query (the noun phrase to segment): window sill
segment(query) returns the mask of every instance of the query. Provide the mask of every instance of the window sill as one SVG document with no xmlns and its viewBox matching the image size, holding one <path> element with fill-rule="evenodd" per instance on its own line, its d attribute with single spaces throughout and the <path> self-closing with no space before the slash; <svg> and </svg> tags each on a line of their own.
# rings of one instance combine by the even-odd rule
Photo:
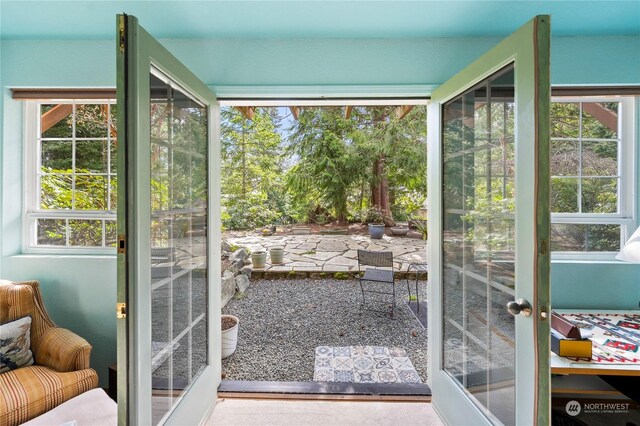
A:
<svg viewBox="0 0 640 426">
<path fill-rule="evenodd" d="M 58 259 L 63 258 L 88 259 L 100 259 L 107 260 L 116 259 L 117 256 L 114 249 L 114 253 L 84 253 L 78 252 L 74 253 L 54 252 L 45 251 L 41 252 L 26 252 L 10 256 L 8 257 L 13 258 L 17 258 L 26 259 L 31 258 L 35 259 L 54 258 Z"/>
<path fill-rule="evenodd" d="M 594 259 L 577 258 L 573 259 L 569 258 L 554 259 L 552 256 L 551 264 L 617 264 L 621 265 L 626 264 L 630 264 L 632 263 L 620 261 L 615 259 L 592 258 Z"/>
</svg>

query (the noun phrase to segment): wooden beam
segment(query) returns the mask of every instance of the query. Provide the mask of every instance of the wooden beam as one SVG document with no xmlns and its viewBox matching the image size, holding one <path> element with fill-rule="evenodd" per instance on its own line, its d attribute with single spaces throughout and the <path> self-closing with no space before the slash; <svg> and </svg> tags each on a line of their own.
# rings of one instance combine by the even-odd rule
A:
<svg viewBox="0 0 640 426">
<path fill-rule="evenodd" d="M 243 107 L 240 106 L 236 107 L 247 119 L 252 120 L 254 116 L 254 111 L 253 107 Z"/>
<path fill-rule="evenodd" d="M 73 104 L 59 104 L 54 107 L 45 113 L 41 117 L 41 134 L 45 132 L 55 125 L 63 119 L 72 114 L 73 108 Z"/>
<path fill-rule="evenodd" d="M 109 88 L 61 89 L 57 88 L 49 89 L 43 89 L 13 88 L 11 91 L 13 99 L 20 100 L 39 100 L 50 101 L 54 99 L 116 99 L 116 88 Z"/>
<path fill-rule="evenodd" d="M 401 105 L 403 106 L 398 106 L 395 110 L 396 115 L 398 119 L 401 119 L 405 117 L 414 107 L 414 105 Z"/>
<path fill-rule="evenodd" d="M 618 114 L 610 110 L 605 107 L 600 103 L 588 102 L 583 102 L 582 105 L 584 111 L 592 116 L 612 131 L 617 132 L 618 130 Z"/>
<path fill-rule="evenodd" d="M 351 115 L 352 109 L 354 107 L 350 106 L 346 106 L 345 113 L 345 119 L 349 119 Z"/>
<path fill-rule="evenodd" d="M 297 120 L 299 116 L 299 107 L 294 106 L 290 106 L 289 108 L 295 120 Z"/>
</svg>

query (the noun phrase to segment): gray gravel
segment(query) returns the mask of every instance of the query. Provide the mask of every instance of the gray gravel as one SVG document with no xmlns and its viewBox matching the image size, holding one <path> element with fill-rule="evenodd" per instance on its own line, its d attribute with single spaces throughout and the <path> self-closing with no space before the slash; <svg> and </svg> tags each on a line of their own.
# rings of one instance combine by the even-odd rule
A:
<svg viewBox="0 0 640 426">
<path fill-rule="evenodd" d="M 381 313 L 361 310 L 362 295 L 357 280 L 314 279 L 252 280 L 252 284 L 244 295 L 231 300 L 222 313 L 236 315 L 240 320 L 237 350 L 232 356 L 222 361 L 222 369 L 228 380 L 281 381 L 313 381 L 315 348 L 322 345 L 337 346 L 371 345 L 404 348 L 422 379 L 426 384 L 427 364 L 427 331 L 422 328 L 404 303 L 407 299 L 407 289 L 404 279 L 396 282 L 396 306 L 394 320 Z M 421 300 L 426 294 L 426 281 L 420 283 Z M 373 297 L 384 297 L 389 300 L 390 296 L 373 294 Z M 412 292 L 415 287 L 412 281 Z"/>
</svg>

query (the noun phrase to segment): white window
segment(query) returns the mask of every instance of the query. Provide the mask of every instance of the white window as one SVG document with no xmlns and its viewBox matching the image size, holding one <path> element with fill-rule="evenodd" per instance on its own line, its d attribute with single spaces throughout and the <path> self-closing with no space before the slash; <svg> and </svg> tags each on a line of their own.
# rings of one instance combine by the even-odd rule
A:
<svg viewBox="0 0 640 426">
<path fill-rule="evenodd" d="M 104 100 L 74 101 L 25 102 L 25 181 L 26 187 L 24 225 L 24 252 L 46 251 L 51 252 L 112 252 L 117 240 L 116 221 L 117 180 L 116 171 L 116 107 L 113 101 Z"/>
<path fill-rule="evenodd" d="M 635 228 L 634 211 L 634 97 L 580 97 L 576 98 L 553 98 L 551 106 L 551 219 L 551 246 L 555 258 L 571 257 L 600 258 L 612 258 Z"/>
</svg>

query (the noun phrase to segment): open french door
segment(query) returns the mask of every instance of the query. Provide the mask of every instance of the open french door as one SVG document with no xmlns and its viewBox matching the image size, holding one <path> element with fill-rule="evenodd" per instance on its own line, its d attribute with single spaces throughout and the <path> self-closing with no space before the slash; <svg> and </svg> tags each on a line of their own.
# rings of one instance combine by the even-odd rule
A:
<svg viewBox="0 0 640 426">
<path fill-rule="evenodd" d="M 217 134 L 218 115 L 214 94 L 183 65 L 140 26 L 134 16 L 117 15 L 117 34 L 118 182 L 118 409 L 119 424 L 199 424 L 213 407 L 220 378 L 220 319 L 219 293 L 210 277 L 220 276 L 219 267 L 219 245 L 219 210 L 215 204 L 219 149 Z"/>
<path fill-rule="evenodd" d="M 447 424 L 550 424 L 549 319 L 549 117 L 550 87 L 549 72 L 550 16 L 537 16 L 433 92 L 428 112 L 429 146 L 429 231 L 428 254 L 430 266 L 430 382 L 434 407 Z"/>
</svg>

